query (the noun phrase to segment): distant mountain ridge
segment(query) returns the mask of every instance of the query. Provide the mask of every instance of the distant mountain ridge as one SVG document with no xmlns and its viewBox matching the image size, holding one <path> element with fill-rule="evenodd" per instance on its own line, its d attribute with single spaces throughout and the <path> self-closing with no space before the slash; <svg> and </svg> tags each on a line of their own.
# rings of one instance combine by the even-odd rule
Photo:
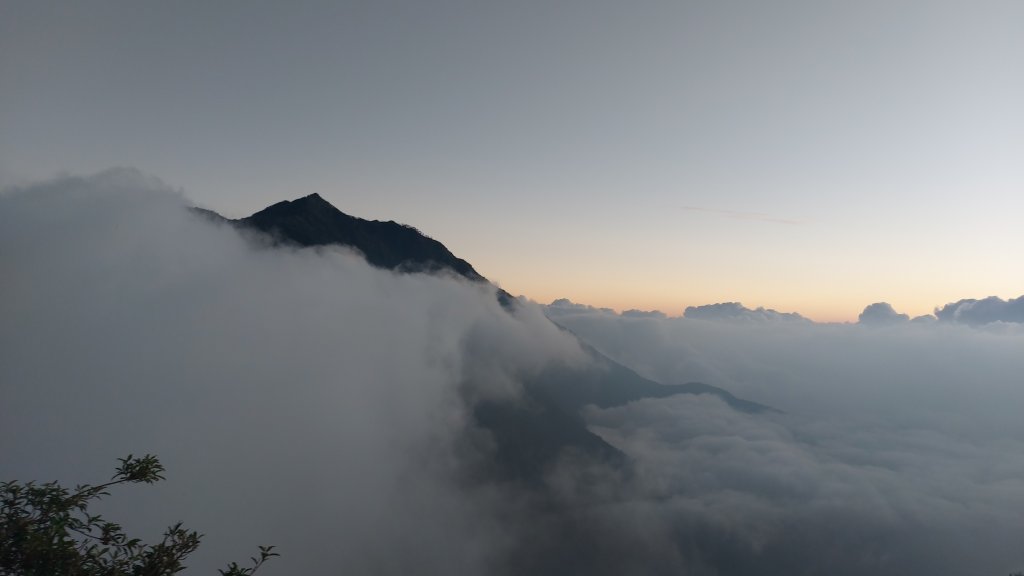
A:
<svg viewBox="0 0 1024 576">
<path fill-rule="evenodd" d="M 520 403 L 482 403 L 475 408 L 475 416 L 479 425 L 491 432 L 495 442 L 494 472 L 504 478 L 533 483 L 539 482 L 545 470 L 566 448 L 598 460 L 621 467 L 627 461 L 626 456 L 588 429 L 580 413 L 580 408 L 592 404 L 605 409 L 645 398 L 661 398 L 679 394 L 705 394 L 717 396 L 734 409 L 750 413 L 774 410 L 759 404 L 737 398 L 725 390 L 701 383 L 665 385 L 646 379 L 581 341 L 580 345 L 592 361 L 584 368 L 552 367 L 523 384 L 525 399 Z M 401 273 L 452 273 L 473 282 L 489 282 L 467 262 L 457 257 L 441 243 L 426 236 L 413 227 L 394 222 L 368 221 L 344 213 L 315 193 L 296 200 L 279 202 L 246 218 L 229 220 L 212 211 L 195 208 L 194 212 L 208 219 L 265 234 L 273 244 L 287 244 L 305 247 L 339 245 L 359 250 L 371 265 Z M 513 309 L 517 300 L 505 291 L 495 287 L 497 300 L 507 309 Z"/>
</svg>

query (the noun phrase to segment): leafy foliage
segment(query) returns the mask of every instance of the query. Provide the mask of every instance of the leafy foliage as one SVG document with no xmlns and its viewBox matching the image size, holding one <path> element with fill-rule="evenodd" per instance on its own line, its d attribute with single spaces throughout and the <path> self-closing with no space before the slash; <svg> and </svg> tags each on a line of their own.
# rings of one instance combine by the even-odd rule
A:
<svg viewBox="0 0 1024 576">
<path fill-rule="evenodd" d="M 152 484 L 163 479 L 164 468 L 155 456 L 147 454 L 139 459 L 130 455 L 119 460 L 120 464 L 111 480 L 99 485 L 77 485 L 73 491 L 61 486 L 56 481 L 41 484 L 11 481 L 0 484 L 0 576 L 49 576 L 59 574 L 71 576 L 164 576 L 178 573 L 185 569 L 183 561 L 200 546 L 201 533 L 183 528 L 180 522 L 168 528 L 158 544 L 146 544 L 137 538 L 128 538 L 120 525 L 89 513 L 89 504 L 109 494 L 108 489 L 121 484 L 134 483 Z M 223 576 L 250 576 L 269 558 L 277 555 L 271 546 L 259 546 L 260 556 L 251 558 L 252 566 L 244 568 L 233 562 L 219 572 Z"/>
</svg>

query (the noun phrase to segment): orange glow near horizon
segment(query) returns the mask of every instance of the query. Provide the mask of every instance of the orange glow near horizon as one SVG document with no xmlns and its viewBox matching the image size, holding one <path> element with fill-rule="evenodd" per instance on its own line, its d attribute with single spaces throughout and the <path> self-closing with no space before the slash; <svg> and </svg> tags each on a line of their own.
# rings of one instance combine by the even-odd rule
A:
<svg viewBox="0 0 1024 576">
<path fill-rule="evenodd" d="M 608 308 L 620 313 L 629 309 L 661 311 L 671 317 L 682 316 L 687 307 L 727 302 L 739 302 L 750 310 L 762 307 L 780 312 L 795 312 L 816 322 L 857 322 L 859 315 L 867 305 L 878 302 L 889 302 L 897 312 L 914 317 L 932 313 L 946 304 L 967 298 L 981 298 L 992 296 L 1009 299 L 1021 296 L 1010 291 L 993 293 L 977 290 L 958 293 L 948 289 L 929 292 L 917 290 L 893 291 L 889 296 L 862 294 L 854 290 L 825 292 L 801 297 L 794 286 L 793 293 L 786 294 L 758 293 L 756 289 L 739 291 L 722 288 L 718 291 L 704 290 L 690 294 L 681 291 L 676 295 L 653 289 L 616 290 L 609 287 L 603 289 L 577 285 L 558 288 L 538 282 L 532 283 L 516 282 L 502 287 L 514 294 L 522 295 L 542 304 L 548 304 L 557 298 L 566 298 L 576 303 L 601 308 Z"/>
</svg>

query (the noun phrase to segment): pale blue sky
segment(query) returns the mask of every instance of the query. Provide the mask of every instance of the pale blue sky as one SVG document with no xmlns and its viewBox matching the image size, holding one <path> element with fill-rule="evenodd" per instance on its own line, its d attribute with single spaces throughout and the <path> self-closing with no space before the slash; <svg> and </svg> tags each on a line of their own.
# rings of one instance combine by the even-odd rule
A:
<svg viewBox="0 0 1024 576">
<path fill-rule="evenodd" d="M 196 202 L 231 216 L 242 216 L 275 201 L 317 192 L 352 215 L 409 222 L 442 241 L 508 290 L 542 300 L 563 296 L 601 306 L 655 308 L 678 314 L 687 305 L 729 300 L 799 311 L 819 319 L 852 319 L 867 303 L 888 299 L 898 310 L 918 314 L 957 298 L 1024 294 L 1024 2 L 424 2 L 3 2 L 0 6 L 0 185 L 20 184 L 66 171 L 89 174 L 111 166 L 135 166 L 183 189 Z"/>
</svg>

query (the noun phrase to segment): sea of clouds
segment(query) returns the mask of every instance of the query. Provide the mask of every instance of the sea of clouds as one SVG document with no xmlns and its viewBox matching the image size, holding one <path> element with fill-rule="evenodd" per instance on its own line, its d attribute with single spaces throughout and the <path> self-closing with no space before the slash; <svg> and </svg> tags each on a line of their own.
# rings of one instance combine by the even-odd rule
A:
<svg viewBox="0 0 1024 576">
<path fill-rule="evenodd" d="M 662 383 L 706 382 L 783 411 L 755 418 L 730 410 L 717 398 L 681 396 L 665 400 L 645 400 L 611 410 L 590 409 L 586 414 L 593 430 L 638 460 L 644 498 L 657 502 L 651 513 L 669 525 L 683 518 L 704 517 L 735 540 L 710 538 L 690 554 L 703 555 L 727 543 L 709 563 L 709 573 L 834 574 L 999 574 L 1020 566 L 1024 511 L 1024 325 L 999 321 L 978 327 L 947 321 L 913 322 L 895 312 L 882 322 L 869 314 L 856 324 L 818 324 L 794 315 L 730 304 L 690 309 L 683 317 L 633 311 L 619 314 L 562 300 L 545 307 L 549 316 L 609 356 Z"/>
<path fill-rule="evenodd" d="M 183 193 L 132 169 L 117 169 L 86 177 L 64 177 L 0 193 L 0 479 L 104 482 L 120 455 L 156 453 L 168 469 L 165 483 L 120 489 L 104 502 L 102 511 L 150 540 L 178 519 L 207 535 L 190 563 L 198 574 L 251 555 L 257 544 L 274 544 L 282 554 L 261 570 L 269 574 L 562 574 L 1001 574 L 1024 568 L 1024 325 L 1011 321 L 950 321 L 1000 307 L 990 300 L 963 301 L 933 321 L 911 322 L 883 306 L 859 324 L 817 324 L 795 315 L 722 304 L 678 318 L 635 311 L 621 314 L 563 301 L 544 307 L 525 301 L 511 312 L 498 305 L 493 288 L 452 277 L 378 271 L 349 250 L 276 248 L 190 211 Z M 486 432 L 473 424 L 472 407 L 480 399 L 518 402 L 521 382 L 553 363 L 578 364 L 587 361 L 575 338 L 548 318 L 610 357 L 661 383 L 704 382 L 779 410 L 752 414 L 737 412 L 713 396 L 684 395 L 583 412 L 590 428 L 627 455 L 631 464 L 624 470 L 566 455 L 539 486 L 525 487 L 472 473 L 490 455 Z"/>
</svg>

